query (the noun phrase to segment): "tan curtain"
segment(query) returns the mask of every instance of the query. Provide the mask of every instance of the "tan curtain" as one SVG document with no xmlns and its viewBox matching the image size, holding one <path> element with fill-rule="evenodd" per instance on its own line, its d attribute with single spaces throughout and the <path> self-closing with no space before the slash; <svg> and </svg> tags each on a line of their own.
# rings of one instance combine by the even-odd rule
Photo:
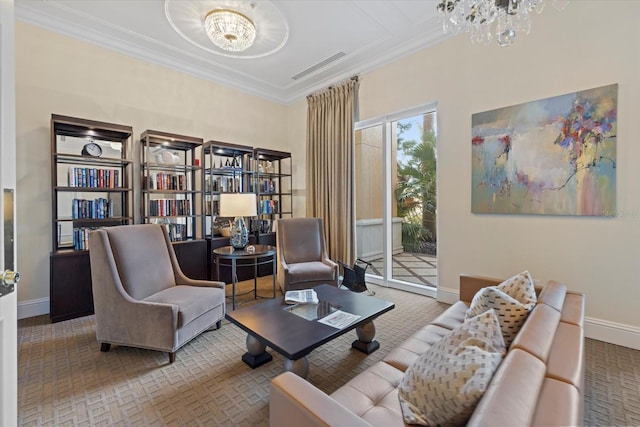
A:
<svg viewBox="0 0 640 427">
<path fill-rule="evenodd" d="M 348 81 L 307 97 L 308 103 L 307 132 L 306 198 L 307 216 L 322 218 L 324 222 L 327 246 L 330 258 L 352 264 L 355 259 L 354 166 L 354 149 L 353 134 L 357 111 L 358 79 L 354 78 Z"/>
</svg>

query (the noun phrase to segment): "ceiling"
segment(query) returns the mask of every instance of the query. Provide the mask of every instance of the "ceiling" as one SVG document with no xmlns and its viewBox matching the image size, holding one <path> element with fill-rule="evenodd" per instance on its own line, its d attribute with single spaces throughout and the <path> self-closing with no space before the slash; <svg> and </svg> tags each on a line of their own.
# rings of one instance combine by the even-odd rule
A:
<svg viewBox="0 0 640 427">
<path fill-rule="evenodd" d="M 15 0 L 16 19 L 53 31 L 86 41 L 281 103 L 287 104 L 301 99 L 310 93 L 353 75 L 366 72 L 383 64 L 444 40 L 445 36 L 436 14 L 437 0 L 272 0 L 288 25 L 289 33 L 287 41 L 281 49 L 270 55 L 257 58 L 237 58 L 221 56 L 190 43 L 174 30 L 165 14 L 165 0 Z M 227 0 L 231 6 L 243 0 Z M 258 4 L 267 0 L 253 0 Z"/>
</svg>

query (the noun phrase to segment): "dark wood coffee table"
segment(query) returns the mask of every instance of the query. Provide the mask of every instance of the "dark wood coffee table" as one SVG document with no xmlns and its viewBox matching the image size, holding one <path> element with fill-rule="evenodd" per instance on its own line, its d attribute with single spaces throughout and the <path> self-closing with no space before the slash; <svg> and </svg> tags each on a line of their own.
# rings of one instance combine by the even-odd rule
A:
<svg viewBox="0 0 640 427">
<path fill-rule="evenodd" d="M 306 356 L 316 348 L 355 328 L 358 339 L 352 343 L 352 347 L 368 354 L 379 348 L 379 344 L 375 339 L 375 327 L 372 320 L 395 307 L 393 303 L 366 295 L 339 289 L 334 286 L 326 284 L 314 288 L 322 305 L 329 304 L 343 311 L 361 316 L 357 321 L 341 329 L 326 325 L 315 320 L 308 320 L 285 309 L 288 305 L 284 303 L 284 297 L 246 307 L 227 313 L 226 318 L 249 334 L 246 341 L 247 351 L 241 359 L 254 369 L 272 360 L 272 355 L 265 351 L 268 346 L 285 357 L 285 370 L 291 371 L 304 378 L 308 375 L 309 366 Z"/>
</svg>

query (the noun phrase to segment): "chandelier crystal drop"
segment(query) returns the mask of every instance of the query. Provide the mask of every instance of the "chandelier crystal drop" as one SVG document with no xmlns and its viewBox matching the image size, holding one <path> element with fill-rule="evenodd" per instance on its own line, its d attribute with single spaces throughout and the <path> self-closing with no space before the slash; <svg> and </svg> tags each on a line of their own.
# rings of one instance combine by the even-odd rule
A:
<svg viewBox="0 0 640 427">
<path fill-rule="evenodd" d="M 211 41 L 217 46 L 224 50 L 232 52 L 241 52 L 253 45 L 256 35 L 256 29 L 254 23 L 246 16 L 238 12 L 226 9 L 217 9 L 209 12 L 205 17 L 204 22 L 204 26 L 206 33 Z"/>
<path fill-rule="evenodd" d="M 437 7 L 438 14 L 442 22 L 444 31 L 455 34 L 465 31 L 470 32 L 472 43 L 489 43 L 494 37 L 500 46 L 508 46 L 514 43 L 517 34 L 522 33 L 529 34 L 531 29 L 531 13 L 541 13 L 545 4 L 545 0 L 441 0 Z"/>
</svg>

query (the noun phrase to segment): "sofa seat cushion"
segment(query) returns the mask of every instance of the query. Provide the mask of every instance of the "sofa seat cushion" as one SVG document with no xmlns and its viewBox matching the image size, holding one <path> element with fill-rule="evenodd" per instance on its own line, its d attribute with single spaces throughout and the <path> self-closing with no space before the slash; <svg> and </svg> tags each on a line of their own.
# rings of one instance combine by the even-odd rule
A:
<svg viewBox="0 0 640 427">
<path fill-rule="evenodd" d="M 144 301 L 151 302 L 170 304 L 178 306 L 178 328 L 182 327 L 186 325 L 203 314 L 215 308 L 225 304 L 225 294 L 223 289 L 215 287 L 207 287 L 185 286 L 180 285 L 170 287 L 154 294 L 144 299 Z"/>
<path fill-rule="evenodd" d="M 310 262 L 287 264 L 290 278 L 288 283 L 299 283 L 304 282 L 326 280 L 329 282 L 335 280 L 334 274 L 335 270 L 334 268 L 320 261 L 313 261 Z"/>
<path fill-rule="evenodd" d="M 452 330 L 458 327 L 465 321 L 465 317 L 469 307 L 467 304 L 461 301 L 458 301 L 455 303 L 444 312 L 434 319 L 431 323 L 433 325 L 439 326 L 447 329 Z"/>
<path fill-rule="evenodd" d="M 468 320 L 452 331 L 418 358 L 414 364 L 407 370 L 399 386 L 399 399 L 404 421 L 409 424 L 417 424 L 426 426 L 463 424 L 470 417 L 501 362 L 506 350 L 499 323 L 494 310 L 489 310 Z"/>
<path fill-rule="evenodd" d="M 355 414 L 373 425 L 386 426 L 402 424 L 402 416 L 397 394 L 397 388 L 405 373 L 384 362 L 378 362 L 352 379 L 330 396 Z"/>
<path fill-rule="evenodd" d="M 419 330 L 397 347 L 393 349 L 384 357 L 383 361 L 404 372 L 414 363 L 416 359 L 430 348 L 434 344 L 440 341 L 446 335 L 451 331 L 442 327 L 429 324 Z"/>
</svg>

